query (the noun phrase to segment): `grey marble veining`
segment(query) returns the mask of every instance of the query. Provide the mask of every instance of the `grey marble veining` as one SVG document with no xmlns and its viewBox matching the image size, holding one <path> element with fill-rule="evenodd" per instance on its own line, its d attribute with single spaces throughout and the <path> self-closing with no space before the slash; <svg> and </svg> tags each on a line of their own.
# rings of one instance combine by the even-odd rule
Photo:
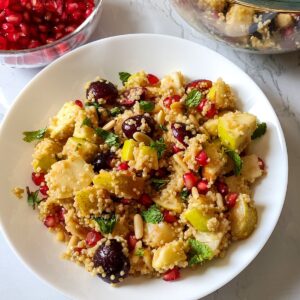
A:
<svg viewBox="0 0 300 300">
<path fill-rule="evenodd" d="M 97 30 L 93 36 L 93 39 L 122 34 L 147 32 L 152 33 L 169 34 L 198 42 L 215 50 L 231 60 L 252 77 L 265 93 L 273 106 L 281 122 L 287 143 L 289 158 L 289 182 L 286 202 L 278 224 L 274 232 L 264 248 L 254 261 L 238 276 L 224 287 L 203 299 L 208 300 L 277 300 L 287 299 L 296 300 L 300 299 L 300 200 L 299 180 L 300 176 L 300 52 L 278 55 L 259 55 L 237 52 L 220 44 L 207 40 L 194 30 L 187 26 L 184 22 L 170 6 L 168 0 L 105 0 L 104 11 Z M 22 299 L 68 299 L 42 283 L 20 264 L 6 244 L 2 236 L 0 236 L 0 294 L 6 299 L 19 299 L 20 292 L 22 292 Z M 9 69 L 0 65 L 0 119 L 17 94 L 23 87 L 39 70 L 25 70 Z"/>
</svg>

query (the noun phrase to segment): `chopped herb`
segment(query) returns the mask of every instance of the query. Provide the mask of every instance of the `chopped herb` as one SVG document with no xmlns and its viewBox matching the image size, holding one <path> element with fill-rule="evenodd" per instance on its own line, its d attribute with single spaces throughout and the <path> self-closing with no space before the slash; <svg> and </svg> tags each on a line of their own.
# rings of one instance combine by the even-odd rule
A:
<svg viewBox="0 0 300 300">
<path fill-rule="evenodd" d="M 27 201 L 30 207 L 31 206 L 34 210 L 37 204 L 38 206 L 38 204 L 43 200 L 39 199 L 38 194 L 39 194 L 39 190 L 35 191 L 36 192 L 31 192 L 29 188 L 30 187 L 26 187 L 27 197 Z"/>
<path fill-rule="evenodd" d="M 149 112 L 153 111 L 153 110 L 155 106 L 155 104 L 151 101 L 140 101 L 139 104 L 140 108 L 144 111 L 147 112 Z"/>
<path fill-rule="evenodd" d="M 180 191 L 180 196 L 183 201 L 187 201 L 188 197 L 189 197 L 190 193 L 187 189 L 183 188 L 185 189 L 182 189 L 181 193 Z"/>
<path fill-rule="evenodd" d="M 24 141 L 29 143 L 30 142 L 37 140 L 42 140 L 40 139 L 44 138 L 47 128 L 43 128 L 45 129 L 36 130 L 38 131 L 33 131 L 23 132 L 24 137 L 23 138 Z"/>
<path fill-rule="evenodd" d="M 115 107 L 110 110 L 110 115 L 114 117 L 122 113 L 123 112 L 122 108 L 118 107 Z"/>
<path fill-rule="evenodd" d="M 135 251 L 135 255 L 141 257 L 145 256 L 144 255 L 144 249 L 143 248 L 139 248 Z"/>
<path fill-rule="evenodd" d="M 152 178 L 151 181 L 151 183 L 156 190 L 159 190 L 165 186 L 169 181 L 168 179 L 162 179 L 156 178 Z"/>
<path fill-rule="evenodd" d="M 205 244 L 200 242 L 195 239 L 189 239 L 190 253 L 189 265 L 191 266 L 197 264 L 202 263 L 203 261 L 212 259 L 213 255 L 213 253 L 211 249 Z"/>
<path fill-rule="evenodd" d="M 81 125 L 81 127 L 85 126 L 92 127 L 92 122 L 90 118 L 86 117 L 83 121 Z"/>
<path fill-rule="evenodd" d="M 166 126 L 159 124 L 159 128 L 162 130 L 167 132 L 168 130 Z"/>
<path fill-rule="evenodd" d="M 163 221 L 163 215 L 162 213 L 156 205 L 154 204 L 147 210 L 142 211 L 142 213 L 141 213 L 143 218 L 146 223 L 150 223 L 155 224 L 159 223 Z"/>
<path fill-rule="evenodd" d="M 267 124 L 264 122 L 259 124 L 258 124 L 256 129 L 252 135 L 251 138 L 253 140 L 262 136 L 266 133 L 267 128 Z"/>
<path fill-rule="evenodd" d="M 111 215 L 113 216 L 105 217 L 97 217 L 93 219 L 97 222 L 98 226 L 99 224 L 100 231 L 104 234 L 112 233 L 113 230 L 116 223 L 117 219 L 115 215 Z"/>
<path fill-rule="evenodd" d="M 199 91 L 194 89 L 190 92 L 189 92 L 185 101 L 186 106 L 190 107 L 194 107 L 198 106 L 201 101 L 202 95 L 203 94 Z"/>
<path fill-rule="evenodd" d="M 119 72 L 119 77 L 123 84 L 124 85 L 128 80 L 131 75 L 130 73 L 126 72 Z"/>
<path fill-rule="evenodd" d="M 163 138 L 158 139 L 160 140 L 155 141 L 151 141 L 150 146 L 150 147 L 155 149 L 156 150 L 158 155 L 158 159 L 160 159 L 164 153 L 166 149 L 167 148 Z"/>
<path fill-rule="evenodd" d="M 87 107 L 94 106 L 97 110 L 100 106 L 101 107 L 99 103 L 97 102 L 86 102 L 85 105 Z"/>
<path fill-rule="evenodd" d="M 239 175 L 241 171 L 243 165 L 243 161 L 238 153 L 232 150 L 228 149 L 225 150 L 225 151 L 229 157 L 233 160 L 234 164 L 234 171 L 235 175 Z"/>
<path fill-rule="evenodd" d="M 119 137 L 115 134 L 111 132 L 105 130 L 101 128 L 96 128 L 95 131 L 97 135 L 101 137 L 104 141 L 105 143 L 111 147 L 115 146 L 117 148 L 121 147 L 120 146 Z"/>
</svg>

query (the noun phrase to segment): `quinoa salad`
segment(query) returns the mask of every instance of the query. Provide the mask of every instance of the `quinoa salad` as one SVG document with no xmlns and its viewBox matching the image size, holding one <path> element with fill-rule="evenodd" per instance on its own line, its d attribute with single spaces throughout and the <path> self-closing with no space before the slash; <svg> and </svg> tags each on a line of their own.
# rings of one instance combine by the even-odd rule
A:
<svg viewBox="0 0 300 300">
<path fill-rule="evenodd" d="M 152 74 L 141 71 L 133 74 L 119 72 L 121 83 L 118 87 L 105 79 L 97 78 L 85 85 L 85 99 L 67 101 L 45 127 L 39 130 L 23 132 L 23 141 L 34 143 L 32 181 L 38 188 L 26 188 L 28 204 L 38 212 L 38 217 L 51 232 L 55 233 L 58 240 L 67 245 L 62 257 L 84 267 L 89 272 L 112 284 L 120 283 L 128 276 L 162 277 L 166 281 L 179 280 L 181 269 L 199 266 L 215 258 L 223 257 L 232 242 L 247 238 L 255 229 L 257 222 L 257 213 L 251 189 L 255 181 L 266 173 L 264 161 L 253 153 L 249 153 L 249 145 L 264 134 L 267 128 L 266 123 L 262 123 L 252 114 L 238 110 L 235 96 L 230 86 L 221 79 L 213 81 L 207 79 L 189 80 L 179 71 L 160 78 Z"/>
</svg>

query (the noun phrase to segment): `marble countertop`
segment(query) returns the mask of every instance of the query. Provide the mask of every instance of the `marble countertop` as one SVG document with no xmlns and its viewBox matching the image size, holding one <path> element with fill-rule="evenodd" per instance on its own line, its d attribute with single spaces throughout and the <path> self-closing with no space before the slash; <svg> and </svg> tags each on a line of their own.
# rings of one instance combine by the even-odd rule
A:
<svg viewBox="0 0 300 300">
<path fill-rule="evenodd" d="M 300 209 L 299 193 L 300 159 L 300 52 L 273 56 L 262 56 L 238 52 L 211 41 L 207 41 L 196 32 L 185 24 L 179 16 L 171 8 L 168 0 L 106 0 L 101 20 L 92 40 L 110 36 L 131 33 L 156 33 L 174 35 L 206 45 L 230 59 L 251 76 L 266 94 L 274 108 L 280 120 L 286 139 L 289 157 L 289 181 L 286 202 L 278 224 L 274 232 L 264 248 L 255 260 L 238 276 L 225 286 L 214 293 L 204 298 L 205 300 L 268 299 L 276 300 L 283 299 L 297 300 L 300 296 L 300 237 L 299 233 L 300 223 L 299 213 Z M 48 299 L 62 300 L 67 298 L 41 281 L 25 267 L 15 256 L 0 233 L 0 291 L 1 299 L 29 299 L 33 300 Z M 0 121 L 18 93 L 33 76 L 38 73 L 39 69 L 18 70 L 0 66 Z"/>
</svg>

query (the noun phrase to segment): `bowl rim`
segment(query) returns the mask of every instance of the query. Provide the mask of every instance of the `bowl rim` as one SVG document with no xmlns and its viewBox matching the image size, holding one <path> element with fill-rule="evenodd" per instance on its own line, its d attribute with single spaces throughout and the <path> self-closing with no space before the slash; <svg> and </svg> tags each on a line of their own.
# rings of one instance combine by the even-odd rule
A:
<svg viewBox="0 0 300 300">
<path fill-rule="evenodd" d="M 4 117 L 0 126 L 0 140 L 3 133 L 4 127 L 3 125 L 10 116 L 19 102 L 24 91 L 28 89 L 32 83 L 34 81 L 42 74 L 47 72 L 51 68 L 60 63 L 66 58 L 95 45 L 116 40 L 129 40 L 133 38 L 157 38 L 168 39 L 180 42 L 190 43 L 192 45 L 196 45 L 203 48 L 207 51 L 211 52 L 232 64 L 242 72 L 250 81 L 254 82 L 257 88 L 266 99 L 266 104 L 274 114 L 276 122 L 278 123 L 277 133 L 283 153 L 281 159 L 284 163 L 284 172 L 281 174 L 282 178 L 282 200 L 281 205 L 273 219 L 273 226 L 266 235 L 263 243 L 256 248 L 252 253 L 251 259 L 241 264 L 240 268 L 229 276 L 222 280 L 211 289 L 206 291 L 201 297 L 204 297 L 212 293 L 221 288 L 231 281 L 243 271 L 257 256 L 265 246 L 277 225 L 285 202 L 288 182 L 288 171 L 289 167 L 288 162 L 288 155 L 286 143 L 283 131 L 279 120 L 276 113 L 268 99 L 261 89 L 251 77 L 242 69 L 230 60 L 221 54 L 207 47 L 196 42 L 179 37 L 161 34 L 143 33 L 136 34 L 128 34 L 108 37 L 103 39 L 96 40 L 79 47 L 65 54 L 45 67 L 45 68 L 33 77 L 19 93 L 8 111 Z M 76 297 L 71 292 L 56 285 L 50 281 L 25 259 L 23 257 L 19 250 L 15 247 L 8 234 L 4 229 L 1 217 L 0 220 L 0 229 L 11 250 L 26 268 L 28 270 L 48 286 L 55 289 L 55 290 L 64 295 L 71 298 Z M 195 300 L 196 298 L 189 297 L 188 299 Z"/>
<path fill-rule="evenodd" d="M 103 3 L 103 0 L 95 0 L 99 2 L 95 5 L 95 8 L 91 14 L 72 32 L 63 37 L 48 44 L 42 45 L 38 47 L 29 49 L 13 50 L 0 50 L 0 55 L 12 55 L 29 54 L 48 49 L 61 43 L 64 42 L 70 38 L 74 36 L 84 28 L 89 22 L 98 12 L 100 8 Z"/>
</svg>

